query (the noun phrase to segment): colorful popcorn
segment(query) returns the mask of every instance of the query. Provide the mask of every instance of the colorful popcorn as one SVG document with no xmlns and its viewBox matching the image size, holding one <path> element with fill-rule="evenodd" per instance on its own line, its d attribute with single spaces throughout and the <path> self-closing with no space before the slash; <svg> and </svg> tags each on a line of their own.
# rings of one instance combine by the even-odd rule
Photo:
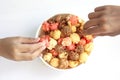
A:
<svg viewBox="0 0 120 80">
<path fill-rule="evenodd" d="M 42 31 L 39 37 L 42 39 L 39 41 L 44 41 L 46 42 L 46 46 L 47 48 L 42 52 L 42 56 L 43 60 L 51 66 L 56 68 L 59 69 L 68 69 L 76 67 L 81 64 L 86 62 L 88 58 L 88 57 L 91 52 L 93 48 L 93 36 L 91 35 L 85 35 L 82 33 L 84 22 L 83 20 L 74 15 L 70 14 L 59 14 L 52 17 L 43 23 L 42 26 L 41 31 Z"/>
</svg>

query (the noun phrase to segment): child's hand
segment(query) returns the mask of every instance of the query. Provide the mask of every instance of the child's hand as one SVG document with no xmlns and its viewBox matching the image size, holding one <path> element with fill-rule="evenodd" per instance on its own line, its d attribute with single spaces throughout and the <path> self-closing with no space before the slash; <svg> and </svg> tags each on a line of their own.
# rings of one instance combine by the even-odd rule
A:
<svg viewBox="0 0 120 80">
<path fill-rule="evenodd" d="M 45 46 L 45 42 L 43 41 L 44 42 L 39 42 L 39 38 L 37 39 L 32 38 L 18 37 L 10 37 L 8 38 L 0 39 L 0 56 L 13 60 L 17 61 L 28 60 L 32 60 L 39 56 L 42 51 L 46 48 Z"/>
</svg>

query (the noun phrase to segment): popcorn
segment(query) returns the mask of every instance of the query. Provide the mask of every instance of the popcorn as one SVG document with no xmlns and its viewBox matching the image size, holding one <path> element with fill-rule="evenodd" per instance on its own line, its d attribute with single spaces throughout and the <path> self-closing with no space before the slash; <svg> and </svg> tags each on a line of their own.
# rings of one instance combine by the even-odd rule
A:
<svg viewBox="0 0 120 80">
<path fill-rule="evenodd" d="M 49 65 L 58 69 L 68 69 L 73 68 L 81 64 L 86 62 L 89 55 L 93 47 L 93 36 L 91 35 L 84 35 L 82 32 L 84 24 L 84 21 L 76 16 L 77 15 L 67 14 L 59 14 L 52 17 L 45 21 L 42 25 L 41 31 L 39 35 L 40 36 L 40 40 L 39 42 L 45 41 L 47 49 L 46 47 L 46 49 L 42 51 L 42 57 Z"/>
<path fill-rule="evenodd" d="M 83 30 L 84 22 L 83 20 L 79 18 L 78 21 L 80 24 L 80 29 Z"/>
<path fill-rule="evenodd" d="M 51 52 L 53 56 L 58 56 L 58 53 L 53 49 L 49 51 Z"/>
<path fill-rule="evenodd" d="M 50 36 L 46 35 L 45 35 L 41 37 L 39 41 L 39 42 L 43 42 L 44 41 L 47 48 L 49 45 Z"/>
<path fill-rule="evenodd" d="M 42 25 L 42 30 L 45 31 L 45 32 L 50 30 L 49 27 L 49 23 L 48 22 L 44 22 Z"/>
<path fill-rule="evenodd" d="M 47 48 L 50 50 L 52 50 L 53 47 L 54 49 L 57 44 L 57 41 L 52 38 L 50 38 L 49 45 Z"/>
<path fill-rule="evenodd" d="M 71 16 L 69 20 L 71 23 L 71 25 L 76 25 L 78 22 L 78 17 L 76 16 Z"/>
<path fill-rule="evenodd" d="M 50 65 L 54 67 L 58 67 L 59 65 L 59 59 L 57 58 L 52 58 L 50 62 Z"/>
<path fill-rule="evenodd" d="M 71 39 L 73 43 L 78 43 L 80 40 L 80 36 L 76 33 L 72 33 L 70 36 Z"/>
<path fill-rule="evenodd" d="M 89 43 L 85 45 L 85 50 L 87 53 L 89 55 L 93 49 L 94 46 L 92 42 Z"/>
<path fill-rule="evenodd" d="M 79 65 L 79 61 L 74 61 L 70 60 L 69 63 L 69 67 L 73 68 Z"/>
<path fill-rule="evenodd" d="M 49 30 L 57 30 L 58 26 L 58 23 L 51 23 L 49 28 L 51 29 Z"/>
<path fill-rule="evenodd" d="M 62 59 L 63 58 L 67 59 L 68 55 L 68 53 L 66 52 L 62 52 L 61 54 L 60 52 L 58 56 L 60 56 L 58 57 Z"/>
<path fill-rule="evenodd" d="M 70 46 L 67 46 L 67 49 L 70 50 L 75 50 L 75 44 L 71 44 Z"/>
<path fill-rule="evenodd" d="M 60 69 L 64 69 L 68 68 L 69 64 L 67 59 L 60 59 L 59 66 Z"/>
<path fill-rule="evenodd" d="M 86 37 L 85 35 L 86 39 L 92 41 L 93 40 L 93 36 L 91 35 L 86 35 Z"/>
<path fill-rule="evenodd" d="M 76 32 L 76 26 L 70 26 L 70 29 L 71 27 L 72 32 Z"/>
<path fill-rule="evenodd" d="M 44 60 L 48 62 L 50 62 L 50 61 L 52 58 L 52 53 L 46 53 L 43 57 Z"/>
<path fill-rule="evenodd" d="M 60 30 L 55 30 L 50 32 L 50 36 L 57 40 L 58 39 L 60 38 L 61 32 Z"/>
<path fill-rule="evenodd" d="M 72 42 L 70 37 L 65 37 L 67 38 L 63 38 L 62 43 L 63 46 L 69 46 L 73 43 Z"/>
<path fill-rule="evenodd" d="M 80 54 L 80 60 L 79 58 L 80 63 L 85 63 L 86 62 L 88 58 L 88 54 L 85 52 L 84 52 Z"/>
</svg>

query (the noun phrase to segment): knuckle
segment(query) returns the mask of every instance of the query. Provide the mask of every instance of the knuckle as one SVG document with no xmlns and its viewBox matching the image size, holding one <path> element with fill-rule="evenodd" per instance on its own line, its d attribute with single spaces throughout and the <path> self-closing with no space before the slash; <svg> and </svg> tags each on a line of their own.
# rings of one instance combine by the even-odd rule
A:
<svg viewBox="0 0 120 80">
<path fill-rule="evenodd" d="M 106 21 L 107 23 L 107 17 L 105 16 L 101 16 L 100 19 L 100 21 L 105 23 Z"/>
<path fill-rule="evenodd" d="M 15 54 L 19 51 L 14 47 L 12 47 L 11 51 L 14 55 Z"/>
<path fill-rule="evenodd" d="M 109 26 L 108 26 L 104 24 L 103 26 L 102 24 L 102 30 L 106 32 L 108 32 L 109 28 Z"/>
</svg>

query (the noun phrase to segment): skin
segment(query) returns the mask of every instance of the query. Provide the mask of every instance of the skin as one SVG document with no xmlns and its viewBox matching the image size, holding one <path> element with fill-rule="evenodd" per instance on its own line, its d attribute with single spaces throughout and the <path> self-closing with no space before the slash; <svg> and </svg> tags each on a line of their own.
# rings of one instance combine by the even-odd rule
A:
<svg viewBox="0 0 120 80">
<path fill-rule="evenodd" d="M 6 38 L 0 39 L 0 56 L 1 56 L 8 59 L 17 61 L 21 61 L 32 60 L 38 57 L 42 51 L 46 48 L 45 46 L 45 42 L 37 42 L 41 39 L 39 38 L 35 38 L 37 39 L 33 38 L 19 37 L 10 37 Z"/>
<path fill-rule="evenodd" d="M 120 6 L 106 5 L 107 6 L 102 6 L 95 8 L 94 12 L 90 13 L 89 12 L 88 18 L 89 16 L 89 21 L 86 22 L 84 26 L 84 34 L 88 35 L 91 34 L 95 36 L 115 36 L 120 34 Z"/>
</svg>

